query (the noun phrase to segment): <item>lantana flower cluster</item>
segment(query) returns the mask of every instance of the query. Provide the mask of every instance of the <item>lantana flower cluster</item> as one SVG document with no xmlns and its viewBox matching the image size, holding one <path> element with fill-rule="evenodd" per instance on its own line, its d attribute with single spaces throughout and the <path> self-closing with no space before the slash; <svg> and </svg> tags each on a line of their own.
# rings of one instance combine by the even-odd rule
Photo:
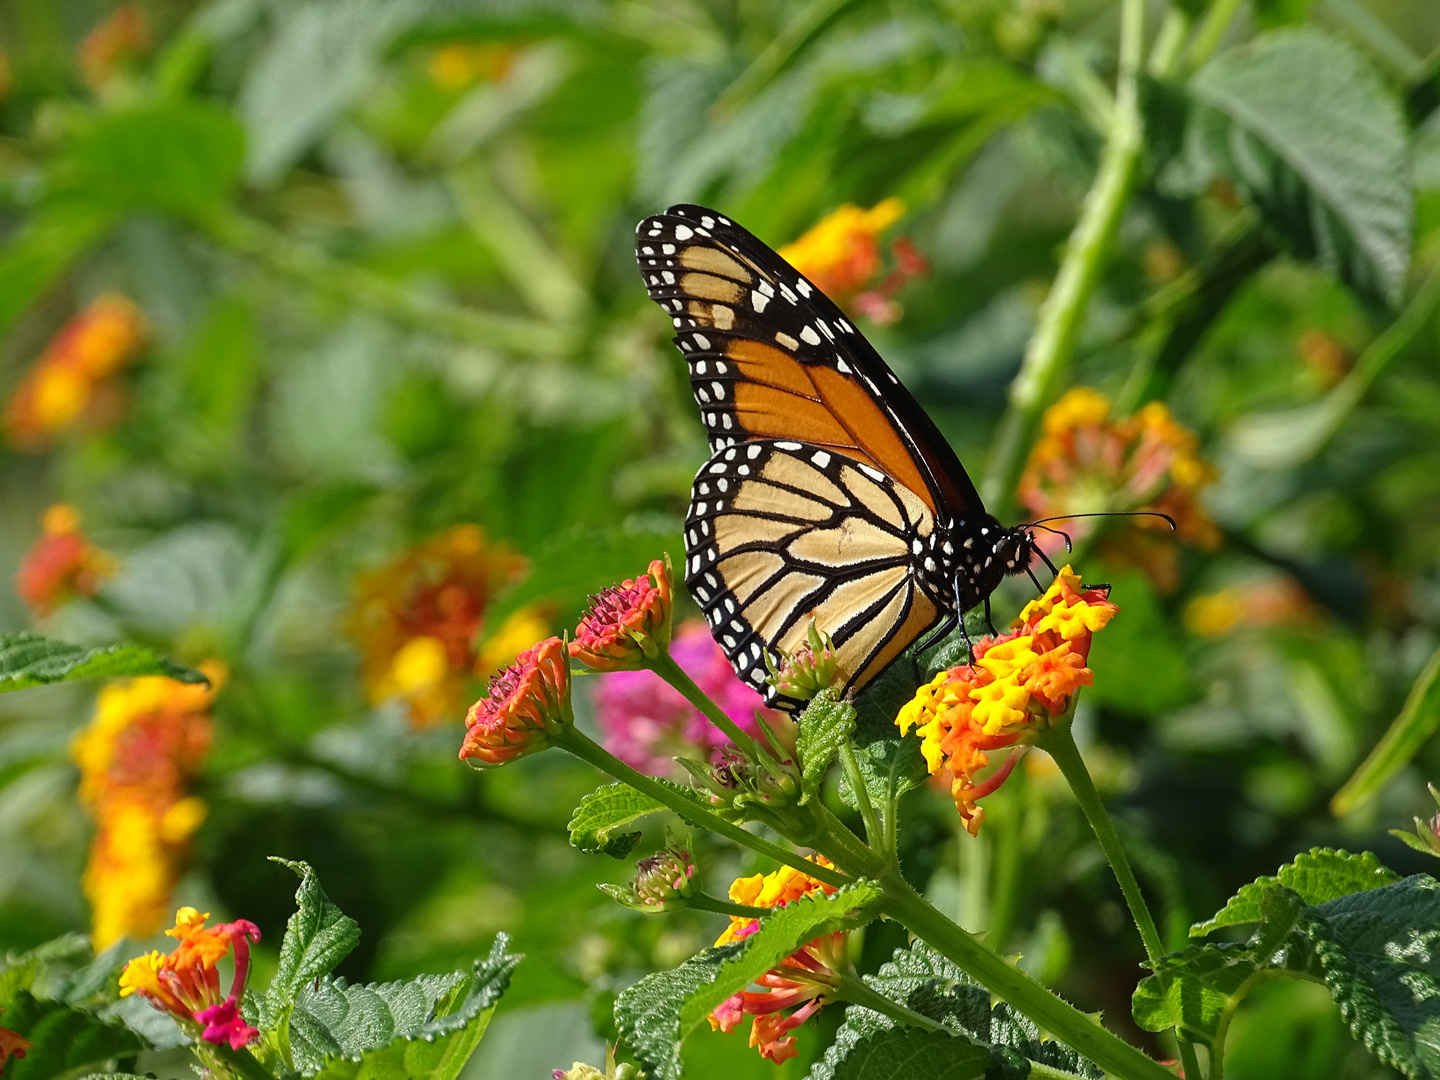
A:
<svg viewBox="0 0 1440 1080">
<path fill-rule="evenodd" d="M 362 652 L 362 680 L 367 696 L 375 704 L 398 699 L 404 703 L 412 726 L 423 729 L 461 711 L 473 679 L 487 677 L 548 630 L 536 608 L 521 608 L 497 628 L 485 627 L 486 611 L 496 593 L 523 575 L 527 561 L 501 545 L 491 544 L 478 526 L 467 524 L 453 527 L 414 546 L 397 559 L 359 578 L 356 599 L 348 620 L 348 630 Z"/>
<path fill-rule="evenodd" d="M 780 248 L 777 253 L 821 289 L 828 298 L 881 324 L 896 322 L 904 312 L 893 297 L 906 282 L 929 272 L 928 263 L 907 238 L 898 238 L 893 245 L 895 268 L 882 281 L 868 288 L 883 266 L 879 237 L 905 214 L 905 203 L 891 196 L 867 210 L 848 203 L 837 208 L 793 242 Z"/>
<path fill-rule="evenodd" d="M 146 339 L 146 323 L 137 305 L 122 295 L 111 293 L 99 296 L 69 321 L 54 337 L 6 403 L 2 422 L 8 442 L 17 448 L 32 451 L 43 450 L 55 436 L 67 430 L 86 417 L 98 423 L 117 411 L 119 396 L 111 384 L 112 378 L 138 351 Z"/>
<path fill-rule="evenodd" d="M 179 941 L 175 949 L 166 955 L 154 950 L 130 960 L 119 979 L 121 997 L 138 994 L 209 1043 L 240 1049 L 259 1035 L 258 1030 L 246 1022 L 239 1010 L 250 968 L 249 944 L 260 941 L 260 931 L 253 923 L 243 919 L 206 928 L 209 913 L 201 913 L 192 907 L 182 907 L 176 912 L 175 926 L 165 933 Z M 234 973 L 228 994 L 221 993 L 218 963 L 233 951 Z"/>
<path fill-rule="evenodd" d="M 206 758 L 212 735 L 211 702 L 225 675 L 219 663 L 201 664 L 210 685 L 192 685 L 159 676 L 116 681 L 99 692 L 93 721 L 76 739 L 71 752 L 81 772 L 79 798 L 98 824 L 81 884 L 92 909 L 92 939 L 98 951 L 123 937 L 145 937 L 159 930 L 190 851 L 191 839 L 207 813 L 203 800 L 188 793 Z"/>
<path fill-rule="evenodd" d="M 848 965 L 848 931 L 836 931 L 813 940 L 755 981 L 763 989 L 742 991 L 727 999 L 708 1017 L 712 1028 L 729 1034 L 748 1016 L 753 1017 L 749 1045 L 758 1048 L 762 1056 L 777 1064 L 798 1055 L 794 1031 L 821 1008 Z M 756 908 L 777 909 L 808 895 L 829 895 L 838 890 L 792 867 L 784 866 L 772 873 L 737 879 L 729 888 L 730 901 Z M 732 914 L 730 924 L 715 942 L 716 947 L 739 941 L 758 931 L 760 920 Z M 810 860 L 829 869 L 832 864 L 821 855 Z"/>
<path fill-rule="evenodd" d="M 1119 610 L 1103 590 L 1085 589 L 1079 577 L 1066 565 L 1043 596 L 1027 605 L 1012 625 L 1011 632 L 975 642 L 972 662 L 942 671 L 902 708 L 895 722 L 904 735 L 914 727 L 923 738 L 922 751 L 931 774 L 949 773 L 955 805 L 969 833 L 977 835 L 985 813 L 976 801 L 997 789 L 1017 760 L 1013 754 L 990 778 L 977 782 L 977 775 L 989 765 L 991 751 L 1033 743 L 1067 710 L 1077 689 L 1094 681 L 1087 664 L 1093 633 L 1104 627 Z"/>
<path fill-rule="evenodd" d="M 1216 478 L 1216 470 L 1199 456 L 1197 436 L 1178 423 L 1163 402 L 1149 402 L 1129 418 L 1113 419 L 1110 398 L 1089 387 L 1074 387 L 1044 413 L 1042 435 L 1031 451 L 1019 484 L 1019 500 L 1036 519 L 1083 513 L 1151 510 L 1166 514 L 1176 522 L 1175 537 L 1210 550 L 1220 543 L 1220 531 L 1199 500 L 1199 492 Z M 1106 543 L 1106 553 L 1117 562 L 1141 567 L 1160 587 L 1168 591 L 1177 584 L 1177 556 L 1166 521 L 1153 517 L 1134 518 L 1119 536 Z M 1092 527 L 1093 519 L 1079 519 L 1065 528 L 1082 535 Z M 1059 537 L 1041 536 L 1041 546 L 1052 552 L 1058 545 Z"/>
<path fill-rule="evenodd" d="M 113 573 L 117 563 L 113 556 L 94 545 L 82 532 L 80 514 L 69 504 L 56 504 L 47 509 L 42 519 L 42 533 L 22 559 L 15 578 L 16 592 L 36 616 L 46 616 L 67 601 L 77 597 L 94 595 L 105 577 Z"/>
</svg>

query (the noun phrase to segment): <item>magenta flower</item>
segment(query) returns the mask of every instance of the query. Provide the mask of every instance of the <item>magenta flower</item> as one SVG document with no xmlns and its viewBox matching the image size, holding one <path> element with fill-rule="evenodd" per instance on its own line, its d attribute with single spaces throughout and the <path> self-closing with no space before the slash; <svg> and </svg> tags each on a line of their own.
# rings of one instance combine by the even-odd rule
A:
<svg viewBox="0 0 1440 1080">
<path fill-rule="evenodd" d="M 665 776 L 676 772 L 672 758 L 680 756 L 712 760 L 719 749 L 731 745 L 729 740 L 678 692 L 649 670 L 611 672 L 598 676 L 595 702 L 604 748 L 642 773 Z M 754 712 L 764 709 L 761 696 L 736 676 L 719 645 L 713 641 L 705 624 L 694 620 L 679 626 L 670 647 L 671 657 L 734 722 L 750 735 L 760 735 Z M 767 719 L 776 724 L 776 714 L 766 711 Z"/>
</svg>

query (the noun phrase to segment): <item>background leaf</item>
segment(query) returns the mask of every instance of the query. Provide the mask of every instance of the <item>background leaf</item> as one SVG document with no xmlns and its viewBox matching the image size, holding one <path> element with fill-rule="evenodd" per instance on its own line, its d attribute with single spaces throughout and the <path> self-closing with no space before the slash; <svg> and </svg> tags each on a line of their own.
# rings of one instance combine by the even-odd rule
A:
<svg viewBox="0 0 1440 1080">
<path fill-rule="evenodd" d="M 163 676 L 187 683 L 202 683 L 207 681 L 202 673 L 167 660 L 149 648 L 127 644 L 89 649 L 22 631 L 0 634 L 0 694 L 48 684 L 82 679 L 148 676 Z"/>
</svg>

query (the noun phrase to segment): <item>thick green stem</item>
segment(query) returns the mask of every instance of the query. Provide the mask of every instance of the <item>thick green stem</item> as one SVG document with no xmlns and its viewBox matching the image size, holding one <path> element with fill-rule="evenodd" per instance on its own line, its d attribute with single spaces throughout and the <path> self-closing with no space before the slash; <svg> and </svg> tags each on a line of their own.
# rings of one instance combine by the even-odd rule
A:
<svg viewBox="0 0 1440 1080">
<path fill-rule="evenodd" d="M 224 1069 L 242 1080 L 276 1080 L 275 1076 L 258 1061 L 247 1049 L 234 1050 L 227 1045 L 212 1046 L 209 1051 Z"/>
<path fill-rule="evenodd" d="M 1053 758 L 1078 801 L 1112 868 L 1140 934 L 1148 958 L 1154 963 L 1166 951 L 1154 919 L 1146 903 L 1122 845 L 1076 745 L 1069 723 L 1062 723 L 1052 729 L 1039 744 Z M 1193 1046 L 1177 1028 L 1176 1036 L 1186 1077 L 1201 1075 Z"/>
<path fill-rule="evenodd" d="M 851 742 L 847 738 L 841 746 L 839 754 L 846 781 L 853 792 L 866 829 L 866 840 L 873 849 L 884 843 L 882 828 L 860 772 Z"/>
<path fill-rule="evenodd" d="M 1144 30 L 1144 0 L 1123 0 L 1118 78 L 1115 103 L 1099 168 L 1069 241 L 1059 272 L 1043 305 L 1020 370 L 1011 387 L 1008 404 L 982 492 L 991 510 L 1003 519 L 1011 515 L 1015 488 L 1043 409 L 1052 400 L 1068 370 L 1082 321 L 1135 179 L 1142 146 L 1142 128 L 1137 84 Z"/>
<path fill-rule="evenodd" d="M 908 885 L 898 872 L 888 871 L 879 879 L 885 890 L 882 910 L 964 970 L 991 992 L 1042 1026 L 1047 1032 L 1090 1059 L 1107 1072 L 1124 1080 L 1175 1080 L 1171 1072 L 1002 959 L 940 913 Z"/>
<path fill-rule="evenodd" d="M 351 263 L 336 259 L 315 247 L 294 240 L 260 222 L 228 210 L 212 213 L 199 222 L 212 239 L 231 249 L 262 262 L 272 270 L 365 309 L 372 310 L 407 325 L 444 334 L 485 347 L 521 354 L 545 356 L 563 355 L 568 347 L 568 333 L 555 325 L 460 306 L 425 294 Z"/>
<path fill-rule="evenodd" d="M 759 748 L 753 738 L 746 733 L 709 698 L 667 652 L 662 651 L 653 662 L 652 670 L 679 692 L 726 735 L 732 743 L 753 761 L 760 761 Z"/>
<path fill-rule="evenodd" d="M 759 919 L 773 914 L 773 909 L 754 907 L 737 903 L 702 893 L 697 893 L 685 899 L 685 906 L 694 909 L 722 914 Z"/>
<path fill-rule="evenodd" d="M 1190 71 L 1196 70 L 1206 62 L 1216 49 L 1239 5 L 1240 0 L 1214 0 L 1194 38 L 1187 57 L 1187 65 Z"/>
<path fill-rule="evenodd" d="M 698 806 L 695 801 L 680 794 L 624 763 L 572 726 L 567 726 L 554 741 L 572 754 L 670 808 L 692 823 L 724 836 L 749 849 L 792 867 L 828 884 L 840 887 L 853 880 L 842 874 L 825 868 L 758 836 Z"/>
</svg>

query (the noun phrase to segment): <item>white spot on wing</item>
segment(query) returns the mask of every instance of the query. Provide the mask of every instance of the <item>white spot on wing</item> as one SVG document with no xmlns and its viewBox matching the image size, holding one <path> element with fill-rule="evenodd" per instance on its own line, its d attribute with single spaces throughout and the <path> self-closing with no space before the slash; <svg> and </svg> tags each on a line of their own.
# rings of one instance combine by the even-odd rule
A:
<svg viewBox="0 0 1440 1080">
<path fill-rule="evenodd" d="M 689 227 L 685 225 L 676 225 L 674 234 L 676 238 L 681 241 L 688 241 L 694 234 L 693 230 Z"/>
<path fill-rule="evenodd" d="M 806 325 L 801 332 L 800 336 L 802 340 L 811 345 L 819 345 L 821 340 L 820 336 L 813 327 Z"/>
</svg>

